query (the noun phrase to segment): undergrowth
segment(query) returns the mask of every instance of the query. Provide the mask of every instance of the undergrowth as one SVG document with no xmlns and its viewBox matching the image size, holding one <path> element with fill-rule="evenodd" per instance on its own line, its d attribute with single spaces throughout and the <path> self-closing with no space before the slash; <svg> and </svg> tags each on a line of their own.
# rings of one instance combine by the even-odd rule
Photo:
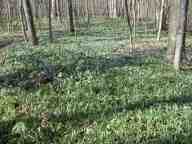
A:
<svg viewBox="0 0 192 144">
<path fill-rule="evenodd" d="M 53 44 L 47 43 L 47 33 L 42 33 L 39 47 L 33 47 L 23 42 L 17 42 L 15 47 L 4 49 L 8 57 L 5 62 L 1 67 L 0 72 L 0 143 L 4 144 L 6 143 L 13 144 L 17 143 L 54 144 L 72 143 L 83 144 L 103 143 L 110 144 L 126 144 L 136 143 L 140 144 L 169 143 L 191 143 L 192 109 L 192 77 L 191 72 L 175 72 L 171 66 L 162 61 L 161 57 L 135 56 L 131 56 L 124 54 L 114 55 L 112 49 L 119 46 L 126 48 L 128 37 L 125 30 L 121 27 L 118 34 L 112 35 L 111 27 L 104 23 L 100 28 L 99 25 L 92 25 L 89 32 L 81 31 L 75 36 L 69 33 L 54 32 L 56 38 Z M 42 77 L 45 77 L 42 81 Z"/>
</svg>

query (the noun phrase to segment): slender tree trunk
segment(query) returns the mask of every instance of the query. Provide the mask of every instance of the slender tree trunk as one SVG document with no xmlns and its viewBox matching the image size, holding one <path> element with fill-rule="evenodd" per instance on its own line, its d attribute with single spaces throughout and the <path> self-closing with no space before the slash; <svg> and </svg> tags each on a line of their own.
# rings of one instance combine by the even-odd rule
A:
<svg viewBox="0 0 192 144">
<path fill-rule="evenodd" d="M 133 35 L 135 41 L 136 38 L 136 0 L 133 0 Z"/>
<path fill-rule="evenodd" d="M 86 11 L 87 21 L 87 27 L 89 27 L 90 23 L 90 9 L 89 8 L 90 4 L 89 1 L 91 0 L 86 0 L 86 5 L 85 3 L 86 7 Z"/>
<path fill-rule="evenodd" d="M 54 18 L 56 17 L 56 0 L 51 0 L 51 7 L 52 5 L 51 12 L 51 17 Z"/>
<path fill-rule="evenodd" d="M 68 0 L 68 10 L 69 14 L 70 28 L 70 32 L 75 32 L 74 22 L 73 13 L 73 9 L 72 0 Z"/>
<path fill-rule="evenodd" d="M 180 66 L 181 59 L 182 53 L 182 51 L 185 46 L 185 33 L 187 24 L 187 20 L 188 6 L 189 1 L 187 0 L 180 0 L 180 10 L 179 14 L 178 23 L 176 37 L 176 47 L 175 52 L 174 65 L 176 70 L 179 70 Z"/>
<path fill-rule="evenodd" d="M 61 2 L 62 1 L 64 0 L 58 0 L 57 3 L 58 1 L 58 6 L 57 10 L 58 14 L 58 19 L 61 24 L 62 24 L 62 16 L 61 11 L 62 7 Z"/>
<path fill-rule="evenodd" d="M 161 5 L 161 9 L 160 16 L 159 25 L 157 38 L 158 42 L 160 39 L 161 33 L 163 22 L 163 18 L 164 8 L 165 0 L 162 0 Z"/>
<path fill-rule="evenodd" d="M 128 25 L 129 31 L 129 37 L 132 50 L 134 48 L 133 43 L 133 33 L 132 26 L 130 21 L 130 17 L 129 13 L 128 4 L 127 0 L 124 0 L 125 4 L 125 11 Z"/>
<path fill-rule="evenodd" d="M 8 32 L 11 32 L 12 30 L 12 14 L 11 1 L 9 0 L 7 0 L 7 6 L 8 14 L 7 12 L 8 18 L 7 16 L 8 20 Z"/>
<path fill-rule="evenodd" d="M 21 0 L 19 0 L 19 5 L 20 19 L 22 27 L 23 35 L 26 42 L 28 41 L 26 30 L 26 25 L 24 24 L 26 24 L 24 11 L 23 6 L 23 1 Z"/>
<path fill-rule="evenodd" d="M 28 34 L 31 40 L 33 45 L 38 45 L 38 39 L 36 33 L 35 27 L 34 25 L 32 12 L 30 2 L 29 0 L 23 0 L 23 5 L 26 19 L 28 31 Z"/>
<path fill-rule="evenodd" d="M 109 0 L 109 4 L 108 2 L 109 6 L 109 15 L 112 19 L 113 18 L 117 17 L 117 0 Z"/>
<path fill-rule="evenodd" d="M 51 0 L 49 0 L 49 5 L 48 12 L 49 26 L 49 41 L 52 42 L 53 42 L 52 28 L 52 17 L 51 16 L 52 4 Z"/>
</svg>

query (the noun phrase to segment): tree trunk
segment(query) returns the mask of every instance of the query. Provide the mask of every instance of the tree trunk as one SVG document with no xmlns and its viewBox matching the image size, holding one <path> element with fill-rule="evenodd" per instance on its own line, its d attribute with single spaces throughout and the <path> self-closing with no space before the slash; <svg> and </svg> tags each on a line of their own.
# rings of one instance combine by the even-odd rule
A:
<svg viewBox="0 0 192 144">
<path fill-rule="evenodd" d="M 38 45 L 38 39 L 36 35 L 36 32 L 33 20 L 33 17 L 31 8 L 30 1 L 28 0 L 23 0 L 23 5 L 25 14 L 26 20 L 28 31 L 28 38 L 29 36 L 31 40 L 33 45 Z"/>
<path fill-rule="evenodd" d="M 129 38 L 132 50 L 133 50 L 134 46 L 133 45 L 133 34 L 132 25 L 131 25 L 129 11 L 128 4 L 127 0 L 124 0 L 125 6 L 125 10 L 127 21 L 128 26 L 129 30 Z"/>
<path fill-rule="evenodd" d="M 48 12 L 49 26 L 49 41 L 52 42 L 53 42 L 52 28 L 52 17 L 51 16 L 52 4 L 51 0 L 49 0 L 49 5 Z"/>
<path fill-rule="evenodd" d="M 69 14 L 70 28 L 70 32 L 75 32 L 74 22 L 73 13 L 73 9 L 72 0 L 68 0 L 68 10 Z"/>
<path fill-rule="evenodd" d="M 173 63 L 175 52 L 176 42 L 176 38 L 177 24 L 178 20 L 179 8 L 180 0 L 170 0 L 169 3 L 170 1 L 169 19 L 169 30 L 168 39 L 168 43 L 167 58 L 169 63 Z"/>
<path fill-rule="evenodd" d="M 25 41 L 27 42 L 28 40 L 26 30 L 26 25 L 25 16 L 23 8 L 23 1 L 21 0 L 19 1 L 19 5 L 20 19 L 22 27 L 22 29 Z"/>
<path fill-rule="evenodd" d="M 51 7 L 52 5 L 51 10 L 51 17 L 54 18 L 56 17 L 56 0 L 51 0 Z"/>
<path fill-rule="evenodd" d="M 157 38 L 158 42 L 160 39 L 161 33 L 163 22 L 163 18 L 164 8 L 165 0 L 162 0 L 161 7 L 160 17 L 159 24 L 158 33 Z"/>
<path fill-rule="evenodd" d="M 182 53 L 182 51 L 185 46 L 185 34 L 187 23 L 187 19 L 188 5 L 189 1 L 187 0 L 180 0 L 180 10 L 179 14 L 177 30 L 176 35 L 176 47 L 175 52 L 174 65 L 176 70 L 179 70 L 180 66 L 181 59 Z"/>
<path fill-rule="evenodd" d="M 133 0 L 133 36 L 135 41 L 136 37 L 136 12 L 137 14 L 136 9 L 136 0 Z"/>
<path fill-rule="evenodd" d="M 109 0 L 109 4 L 108 2 L 109 6 L 109 15 L 112 19 L 113 18 L 117 17 L 117 0 Z"/>
<path fill-rule="evenodd" d="M 58 8 L 57 6 L 58 19 L 61 24 L 62 24 L 62 15 L 61 8 L 62 10 L 61 0 L 58 0 L 57 2 Z"/>
<path fill-rule="evenodd" d="M 8 14 L 7 12 L 8 24 L 8 32 L 12 32 L 12 12 L 11 1 L 9 0 L 7 2 L 7 6 Z"/>
</svg>

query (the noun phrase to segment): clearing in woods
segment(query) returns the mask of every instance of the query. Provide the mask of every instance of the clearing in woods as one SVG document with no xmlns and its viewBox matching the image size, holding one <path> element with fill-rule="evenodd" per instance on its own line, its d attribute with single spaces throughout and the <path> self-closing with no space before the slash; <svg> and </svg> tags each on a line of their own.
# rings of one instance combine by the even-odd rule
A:
<svg viewBox="0 0 192 144">
<path fill-rule="evenodd" d="M 164 60 L 167 40 L 164 33 L 162 40 L 157 43 L 155 33 L 151 32 L 147 33 L 147 39 L 143 29 L 138 30 L 137 37 L 136 48 L 132 50 L 128 49 L 128 36 L 126 26 L 113 25 L 114 29 L 110 23 L 93 24 L 88 28 L 83 28 L 74 35 L 70 33 L 65 33 L 58 31 L 54 31 L 54 43 L 48 43 L 48 35 L 45 31 L 39 35 L 40 39 L 40 45 L 35 47 L 22 41 L 6 40 L 9 42 L 2 46 L 8 46 L 5 48 L 1 48 L 0 89 L 0 143 L 45 143 L 50 143 L 59 144 L 66 143 L 93 144 L 110 143 L 108 144 L 141 143 L 191 143 L 192 115 L 192 88 L 192 78 L 191 71 L 187 71 L 178 73 L 169 65 Z"/>
</svg>

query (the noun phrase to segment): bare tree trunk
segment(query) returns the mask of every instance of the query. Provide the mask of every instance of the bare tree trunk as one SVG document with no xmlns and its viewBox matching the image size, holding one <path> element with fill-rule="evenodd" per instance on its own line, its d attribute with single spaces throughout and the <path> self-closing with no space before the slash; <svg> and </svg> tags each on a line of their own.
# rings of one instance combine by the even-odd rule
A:
<svg viewBox="0 0 192 144">
<path fill-rule="evenodd" d="M 22 28 L 23 33 L 25 41 L 27 42 L 28 40 L 26 30 L 26 24 L 24 11 L 23 6 L 23 1 L 21 0 L 19 0 L 19 5 L 20 17 Z"/>
<path fill-rule="evenodd" d="M 187 0 L 180 0 L 180 10 L 179 14 L 178 23 L 176 37 L 176 47 L 175 52 L 174 65 L 176 70 L 179 70 L 180 66 L 181 57 L 183 48 L 185 47 L 185 34 L 187 22 L 188 5 L 189 1 Z"/>
<path fill-rule="evenodd" d="M 135 41 L 136 38 L 136 0 L 133 0 L 133 35 Z"/>
<path fill-rule="evenodd" d="M 129 35 L 131 47 L 133 50 L 134 45 L 133 47 L 133 32 L 130 20 L 129 9 L 128 8 L 128 4 L 127 0 L 124 0 L 125 4 L 125 9 L 126 13 L 125 11 L 127 20 L 129 31 Z"/>
<path fill-rule="evenodd" d="M 58 15 L 58 19 L 61 24 L 62 24 L 62 19 L 61 8 L 62 8 L 61 4 L 61 0 L 58 0 L 57 2 L 58 8 L 57 9 Z"/>
<path fill-rule="evenodd" d="M 163 22 L 163 18 L 164 8 L 165 0 L 162 0 L 161 5 L 161 9 L 160 16 L 159 25 L 157 38 L 158 42 L 160 39 L 161 33 Z"/>
<path fill-rule="evenodd" d="M 9 0 L 7 0 L 7 6 L 8 14 L 7 12 L 8 24 L 8 32 L 11 32 L 12 30 L 12 14 L 11 1 Z"/>
<path fill-rule="evenodd" d="M 86 5 L 85 3 L 86 7 L 86 11 L 87 21 L 87 27 L 89 27 L 90 23 L 90 9 L 89 8 L 90 4 L 89 1 L 91 0 L 86 0 Z"/>
<path fill-rule="evenodd" d="M 52 42 L 53 42 L 52 28 L 52 17 L 51 16 L 52 4 L 51 0 L 49 0 L 49 5 L 48 12 L 49 26 L 49 41 Z"/>
<path fill-rule="evenodd" d="M 70 28 L 70 32 L 75 32 L 74 22 L 73 13 L 73 9 L 72 0 L 68 0 L 68 10 L 69 14 Z"/>
<path fill-rule="evenodd" d="M 52 5 L 51 12 L 51 17 L 54 18 L 56 17 L 56 0 L 51 0 L 51 7 Z"/>
<path fill-rule="evenodd" d="M 169 3 L 170 7 L 169 14 L 169 26 L 168 43 L 167 58 L 169 63 L 173 63 L 174 58 L 175 54 L 176 40 L 176 36 L 177 26 L 178 18 L 179 8 L 180 0 L 170 0 Z"/>
<path fill-rule="evenodd" d="M 108 1 L 109 7 L 109 15 L 112 19 L 113 18 L 117 17 L 117 0 L 110 0 Z"/>
<path fill-rule="evenodd" d="M 32 12 L 30 2 L 29 0 L 23 0 L 23 5 L 26 19 L 28 31 L 28 36 L 29 36 L 31 40 L 33 45 L 38 45 L 38 39 L 36 33 L 35 27 L 34 25 Z"/>
</svg>

